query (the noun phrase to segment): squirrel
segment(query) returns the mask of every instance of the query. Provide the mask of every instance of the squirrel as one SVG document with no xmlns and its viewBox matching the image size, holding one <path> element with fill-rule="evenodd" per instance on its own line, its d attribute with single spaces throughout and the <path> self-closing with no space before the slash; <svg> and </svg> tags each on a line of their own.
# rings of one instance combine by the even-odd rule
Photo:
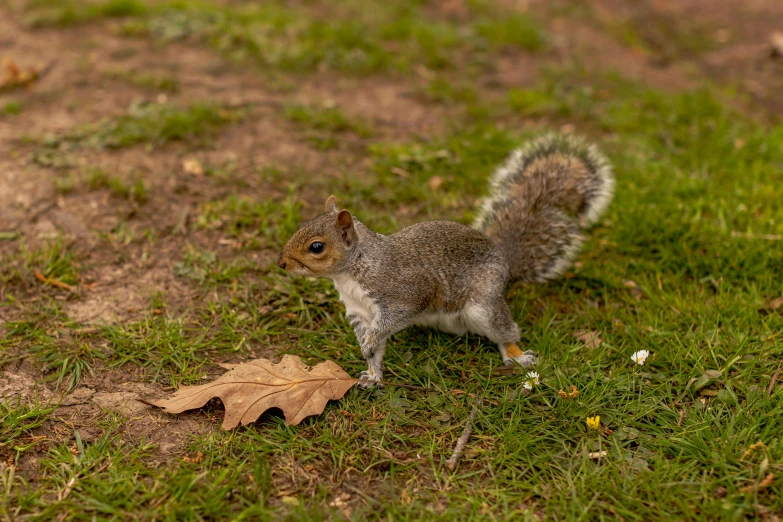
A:
<svg viewBox="0 0 783 522">
<path fill-rule="evenodd" d="M 388 337 L 412 325 L 431 326 L 460 336 L 469 332 L 483 336 L 498 344 L 504 363 L 529 366 L 537 362 L 536 353 L 519 349 L 520 331 L 505 300 L 506 287 L 514 281 L 543 282 L 563 274 L 580 250 L 584 237 L 581 231 L 597 221 L 613 197 L 614 177 L 609 161 L 596 148 L 578 137 L 548 134 L 516 150 L 496 170 L 490 181 L 490 195 L 484 200 L 472 227 L 443 219 L 415 224 L 388 236 L 372 231 L 345 209 L 339 210 L 334 194 L 325 201 L 325 213 L 300 225 L 281 251 L 276 264 L 291 274 L 332 278 L 369 368 L 360 374 L 361 386 L 371 387 L 382 382 L 382 362 Z"/>
</svg>

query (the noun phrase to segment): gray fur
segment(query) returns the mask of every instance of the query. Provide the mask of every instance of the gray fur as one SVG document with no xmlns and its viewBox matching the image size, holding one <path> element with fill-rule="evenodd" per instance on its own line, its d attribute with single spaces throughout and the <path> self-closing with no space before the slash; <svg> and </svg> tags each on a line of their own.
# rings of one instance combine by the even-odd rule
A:
<svg viewBox="0 0 783 522">
<path fill-rule="evenodd" d="M 542 281 L 561 274 L 581 248 L 582 228 L 596 221 L 611 198 L 613 179 L 608 161 L 593 148 L 574 138 L 550 135 L 516 151 L 499 167 L 491 181 L 491 195 L 485 202 L 473 228 L 449 221 L 434 221 L 415 224 L 389 236 L 376 234 L 344 210 L 339 212 L 333 195 L 325 204 L 326 213 L 302 225 L 286 244 L 277 263 L 291 272 L 332 278 L 339 290 L 369 369 L 361 377 L 369 381 L 380 381 L 386 341 L 393 334 L 413 324 L 433 324 L 453 333 L 474 332 L 498 343 L 505 363 L 534 364 L 534 354 L 517 349 L 520 333 L 505 301 L 505 289 L 511 280 Z M 313 240 L 325 243 L 324 253 L 314 254 L 307 251 Z"/>
<path fill-rule="evenodd" d="M 417 317 L 427 313 L 458 313 L 469 305 L 483 309 L 490 320 L 488 327 L 481 333 L 497 343 L 518 343 L 519 331 L 504 300 L 504 294 L 508 276 L 508 265 L 493 244 L 479 232 L 458 223 L 447 221 L 430 221 L 410 226 L 390 236 L 377 235 L 355 219 L 358 247 L 344 261 L 344 272 L 359 284 L 379 307 L 380 313 L 372 325 L 364 325 L 356 318 L 350 318 L 371 372 L 362 377 L 382 376 L 382 359 L 388 337 L 417 322 Z"/>
<path fill-rule="evenodd" d="M 583 238 L 581 230 L 597 221 L 611 200 L 614 187 L 614 179 L 610 163 L 596 148 L 573 136 L 548 135 L 515 150 L 495 172 L 490 182 L 490 195 L 484 202 L 473 226 L 492 239 L 509 263 L 511 281 L 525 281 L 542 282 L 561 275 L 580 251 Z"/>
</svg>

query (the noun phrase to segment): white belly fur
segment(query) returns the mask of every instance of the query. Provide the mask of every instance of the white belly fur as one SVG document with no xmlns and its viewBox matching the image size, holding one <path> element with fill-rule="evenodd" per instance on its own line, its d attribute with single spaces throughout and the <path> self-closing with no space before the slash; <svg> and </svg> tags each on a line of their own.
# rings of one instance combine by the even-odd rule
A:
<svg viewBox="0 0 783 522">
<path fill-rule="evenodd" d="M 348 276 L 338 276 L 334 281 L 335 287 L 339 293 L 340 299 L 345 305 L 347 315 L 357 315 L 365 326 L 370 326 L 379 313 L 379 309 L 376 303 L 360 285 L 357 281 Z"/>
<path fill-rule="evenodd" d="M 435 328 L 445 332 L 457 335 L 465 335 L 468 331 L 485 336 L 489 333 L 489 317 L 486 309 L 473 305 L 468 305 L 458 312 L 426 312 L 419 315 L 414 319 L 413 323 L 420 326 Z M 333 280 L 340 297 L 346 308 L 346 314 L 358 316 L 365 326 L 370 326 L 379 314 L 379 307 L 357 281 L 347 276 L 339 276 Z"/>
<path fill-rule="evenodd" d="M 468 332 L 477 334 L 487 336 L 491 333 L 490 317 L 487 311 L 483 308 L 479 306 L 469 304 L 457 312 L 429 312 L 421 314 L 414 319 L 414 324 L 421 326 L 433 327 L 445 332 L 459 335 L 463 335 Z"/>
<path fill-rule="evenodd" d="M 427 327 L 432 327 L 448 333 L 459 335 L 463 335 L 468 331 L 460 312 L 427 312 L 419 315 L 413 320 L 415 325 Z"/>
</svg>

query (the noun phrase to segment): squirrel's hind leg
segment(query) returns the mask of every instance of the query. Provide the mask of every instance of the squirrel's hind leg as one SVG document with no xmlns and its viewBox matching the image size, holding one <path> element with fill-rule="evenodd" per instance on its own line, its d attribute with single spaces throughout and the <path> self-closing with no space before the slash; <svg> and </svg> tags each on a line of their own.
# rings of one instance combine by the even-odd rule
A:
<svg viewBox="0 0 783 522">
<path fill-rule="evenodd" d="M 538 360 L 537 354 L 533 351 L 529 350 L 522 352 L 517 343 L 499 343 L 499 346 L 504 363 L 507 366 L 516 363 L 524 367 L 528 367 L 536 364 Z"/>
<path fill-rule="evenodd" d="M 516 363 L 526 368 L 537 363 L 537 354 L 532 351 L 523 351 L 518 347 L 520 337 L 518 325 L 514 321 L 502 295 L 486 303 L 470 303 L 464 309 L 462 314 L 465 322 L 471 332 L 484 336 L 498 344 L 505 365 L 510 365 Z"/>
</svg>

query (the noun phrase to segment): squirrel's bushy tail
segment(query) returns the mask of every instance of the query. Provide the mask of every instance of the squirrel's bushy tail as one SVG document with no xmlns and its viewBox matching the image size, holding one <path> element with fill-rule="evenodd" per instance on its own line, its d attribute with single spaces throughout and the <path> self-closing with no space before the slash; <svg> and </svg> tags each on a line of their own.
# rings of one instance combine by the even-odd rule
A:
<svg viewBox="0 0 783 522">
<path fill-rule="evenodd" d="M 490 196 L 485 200 L 473 226 L 491 239 L 504 254 L 510 267 L 510 280 L 542 282 L 562 274 L 580 250 L 583 239 L 582 230 L 597 221 L 611 200 L 614 186 L 614 177 L 608 160 L 594 147 L 573 136 L 550 135 L 538 139 L 514 151 L 503 164 L 498 167 L 490 182 Z"/>
</svg>

